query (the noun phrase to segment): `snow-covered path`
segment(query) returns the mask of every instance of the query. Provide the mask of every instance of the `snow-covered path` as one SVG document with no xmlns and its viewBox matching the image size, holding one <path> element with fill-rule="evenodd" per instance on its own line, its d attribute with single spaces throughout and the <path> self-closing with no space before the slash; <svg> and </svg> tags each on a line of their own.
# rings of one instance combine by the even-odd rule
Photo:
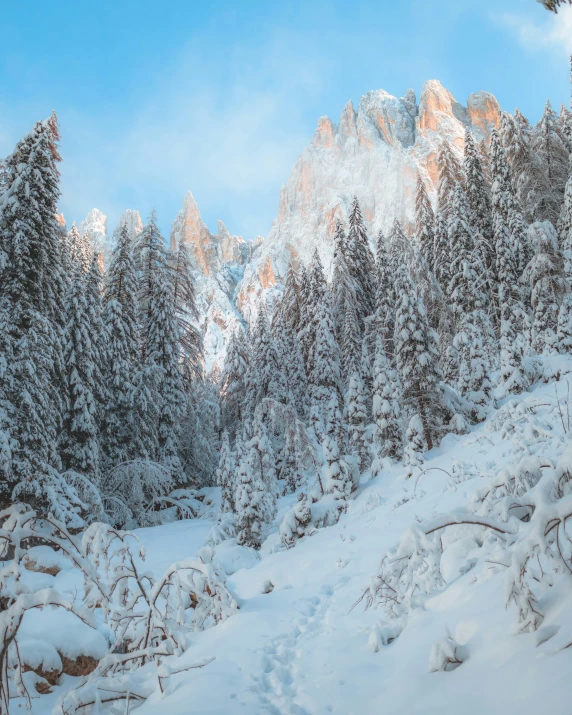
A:
<svg viewBox="0 0 572 715">
<path fill-rule="evenodd" d="M 365 484 L 338 525 L 321 530 L 289 550 L 272 552 L 275 536 L 269 539 L 258 562 L 249 554 L 249 568 L 240 568 L 227 581 L 241 603 L 239 612 L 223 624 L 195 635 L 195 644 L 183 657 L 187 663 L 215 655 L 217 659 L 205 668 L 173 676 L 165 695 L 156 694 L 140 709 L 141 715 L 155 713 L 158 708 L 167 715 L 262 713 L 278 715 L 425 714 L 460 713 L 502 715 L 570 712 L 572 697 L 572 647 L 551 655 L 551 641 L 540 643 L 557 623 L 562 639 L 572 634 L 572 587 L 566 600 L 543 604 L 546 614 L 543 632 L 515 635 L 515 611 L 506 608 L 502 568 L 480 563 L 464 574 L 458 569 L 468 555 L 460 549 L 462 537 L 445 550 L 441 564 L 449 587 L 412 612 L 404 632 L 390 645 L 375 653 L 367 642 L 373 626 L 385 616 L 380 609 L 363 610 L 363 602 L 351 609 L 376 572 L 381 556 L 411 524 L 470 503 L 471 495 L 482 485 L 482 477 L 506 462 L 515 448 L 510 438 L 484 424 L 467 436 L 448 436 L 442 446 L 432 452 L 425 468 L 437 468 L 414 480 L 405 480 L 399 468 L 384 471 L 383 475 Z M 211 522 L 201 519 L 138 532 L 148 551 L 148 565 L 156 572 L 182 556 L 193 554 L 203 543 Z M 432 644 L 449 633 L 468 648 L 470 658 L 456 671 L 429 673 L 428 661 Z M 553 385 L 543 385 L 519 399 L 535 406 L 535 415 L 548 414 L 555 404 Z M 216 549 L 223 562 L 236 552 L 238 547 L 223 544 Z M 270 593 L 262 593 L 268 579 L 275 586 Z M 289 502 L 283 499 L 282 512 Z"/>
</svg>

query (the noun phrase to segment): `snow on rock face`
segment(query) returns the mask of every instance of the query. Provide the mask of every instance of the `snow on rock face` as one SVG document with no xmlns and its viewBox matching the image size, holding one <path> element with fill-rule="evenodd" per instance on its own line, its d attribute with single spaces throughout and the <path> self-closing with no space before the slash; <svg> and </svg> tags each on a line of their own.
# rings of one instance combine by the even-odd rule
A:
<svg viewBox="0 0 572 715">
<path fill-rule="evenodd" d="M 242 278 L 245 266 L 262 239 L 258 238 L 254 241 L 247 242 L 240 236 L 232 235 L 223 222 L 219 220 L 217 234 L 213 234 L 204 222 L 192 193 L 188 192 L 184 199 L 182 208 L 172 224 L 170 236 L 170 250 L 176 250 L 181 243 L 185 243 L 191 247 L 196 268 L 195 275 L 199 323 L 204 339 L 205 366 L 208 373 L 217 365 L 222 368 L 228 342 L 241 320 L 235 297 L 237 285 Z"/>
<path fill-rule="evenodd" d="M 122 214 L 113 233 L 112 242 L 112 250 L 117 244 L 122 228 L 126 226 L 132 242 L 141 231 L 143 227 L 142 221 L 139 213 L 137 210 L 127 209 Z"/>
<path fill-rule="evenodd" d="M 328 272 L 333 258 L 333 236 L 337 219 L 346 221 L 353 194 L 357 195 L 372 241 L 379 230 L 388 231 L 395 218 L 399 218 L 409 227 L 413 225 L 415 184 L 418 171 L 426 178 L 430 193 L 434 196 L 437 179 L 437 154 L 440 142 L 446 138 L 460 154 L 464 147 L 465 129 L 470 128 L 479 142 L 499 123 L 500 109 L 495 97 L 485 92 L 477 92 L 469 97 L 465 108 L 437 80 L 430 80 L 423 86 L 418 104 L 411 89 L 400 99 L 382 90 L 371 91 L 362 97 L 356 111 L 351 101 L 346 104 L 337 125 L 327 117 L 320 118 L 312 141 L 297 160 L 281 193 L 278 214 L 269 234 L 246 268 L 237 294 L 238 306 L 248 320 L 256 311 L 256 306 L 263 294 L 269 297 L 280 290 L 290 260 L 300 261 L 307 265 L 316 246 Z"/>
<path fill-rule="evenodd" d="M 107 218 L 99 209 L 95 208 L 88 212 L 86 217 L 78 226 L 78 230 L 81 235 L 87 234 L 92 250 L 101 253 L 103 256 L 104 265 L 107 267 L 111 253 L 111 248 L 107 226 Z"/>
</svg>

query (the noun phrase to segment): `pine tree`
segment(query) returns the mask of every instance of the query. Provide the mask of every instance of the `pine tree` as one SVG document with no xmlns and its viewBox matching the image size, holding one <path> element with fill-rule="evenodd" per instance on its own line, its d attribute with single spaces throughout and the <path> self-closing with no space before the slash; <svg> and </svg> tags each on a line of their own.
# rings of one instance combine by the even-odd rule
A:
<svg viewBox="0 0 572 715">
<path fill-rule="evenodd" d="M 273 337 L 279 362 L 283 367 L 288 392 L 292 399 L 292 403 L 299 417 L 304 418 L 308 411 L 307 379 L 304 362 L 297 335 L 291 327 L 285 317 L 286 313 L 284 304 L 282 300 L 275 313 L 272 328 Z"/>
<path fill-rule="evenodd" d="M 314 337 L 309 359 L 308 388 L 310 403 L 310 422 L 318 439 L 323 440 L 325 419 L 325 409 L 334 395 L 339 401 L 340 391 L 340 356 L 339 349 L 335 336 L 335 330 L 330 308 L 329 298 L 319 258 L 315 252 L 313 259 L 310 284 L 311 290 L 311 297 L 309 302 L 314 312 L 311 317 Z"/>
<path fill-rule="evenodd" d="M 373 393 L 373 416 L 376 426 L 376 440 L 379 454 L 398 460 L 402 455 L 402 434 L 400 401 L 401 397 L 401 389 L 397 372 L 391 365 L 384 350 L 382 337 L 377 336 L 375 358 L 373 369 L 374 376 Z"/>
<path fill-rule="evenodd" d="M 302 313 L 303 309 L 299 273 L 292 262 L 288 266 L 284 287 L 284 292 L 281 303 L 283 317 L 287 325 L 297 336 L 300 332 L 302 328 Z"/>
<path fill-rule="evenodd" d="M 516 198 L 526 217 L 527 221 L 534 221 L 538 210 L 538 198 L 545 193 L 545 178 L 540 158 L 532 148 L 533 134 L 531 125 L 517 108 L 513 117 L 507 113 L 503 113 L 501 119 L 500 134 L 505 151 Z"/>
<path fill-rule="evenodd" d="M 568 293 L 564 298 L 561 304 L 558 316 L 557 335 L 557 340 L 559 352 L 565 354 L 572 353 L 572 293 Z"/>
<path fill-rule="evenodd" d="M 142 335 L 141 346 L 143 359 L 145 359 L 148 347 L 148 339 L 147 334 L 151 330 L 153 318 L 153 310 L 152 306 L 154 297 L 158 292 L 160 284 L 164 283 L 166 276 L 164 269 L 167 264 L 167 252 L 165 242 L 158 228 L 156 215 L 153 210 L 148 222 L 138 236 L 134 248 L 134 255 L 138 277 L 138 306 L 140 327 Z"/>
<path fill-rule="evenodd" d="M 354 195 L 349 217 L 348 252 L 351 257 L 350 270 L 353 274 L 352 276 L 359 289 L 357 296 L 357 314 L 360 326 L 363 326 L 364 319 L 372 313 L 374 309 L 375 294 L 374 275 L 374 258 L 369 243 L 357 197 Z"/>
<path fill-rule="evenodd" d="M 493 129 L 491 136 L 491 167 L 493 179 L 492 189 L 493 223 L 496 257 L 496 268 L 498 283 L 498 301 L 500 316 L 500 351 L 501 377 L 509 393 L 518 394 L 528 387 L 528 383 L 522 362 L 523 354 L 522 342 L 517 338 L 525 312 L 520 299 L 518 257 L 519 253 L 515 248 L 515 244 L 508 225 L 509 214 L 517 205 L 513 191 L 505 155 L 497 132 Z"/>
<path fill-rule="evenodd" d="M 361 354 L 362 350 L 360 336 L 360 331 L 354 303 L 350 297 L 343 307 L 344 322 L 342 330 L 340 334 L 340 343 L 343 373 L 343 383 L 347 386 L 349 382 L 350 375 L 357 371 L 361 361 Z"/>
<path fill-rule="evenodd" d="M 238 465 L 236 480 L 235 506 L 237 515 L 237 544 L 259 549 L 262 543 L 262 536 L 264 491 L 265 487 L 260 474 L 254 473 L 251 466 L 250 451 L 248 446 Z"/>
<path fill-rule="evenodd" d="M 429 267 L 434 265 L 434 253 L 435 236 L 434 227 L 435 219 L 434 214 L 424 182 L 419 173 L 417 179 L 415 206 L 415 234 L 419 250 Z"/>
<path fill-rule="evenodd" d="M 425 440 L 429 449 L 431 449 L 442 422 L 445 411 L 439 383 L 438 360 L 438 350 L 436 337 L 428 324 L 424 308 L 418 297 L 416 288 L 406 267 L 401 263 L 397 277 L 397 292 L 398 296 L 394 340 L 397 363 L 401 378 L 404 402 L 411 411 L 415 410 L 419 415 L 422 422 Z"/>
<path fill-rule="evenodd" d="M 87 476 L 96 485 L 99 478 L 100 447 L 98 439 L 96 389 L 96 374 L 99 352 L 96 348 L 97 339 L 102 337 L 93 334 L 90 312 L 89 288 L 86 279 L 79 273 L 72 282 L 66 308 L 67 319 L 65 352 L 64 356 L 67 379 L 68 409 L 64 418 L 63 431 L 60 437 L 60 449 L 64 468 Z"/>
<path fill-rule="evenodd" d="M 471 406 L 471 419 L 475 422 L 482 422 L 486 417 L 493 401 L 492 394 L 492 385 L 489 372 L 489 362 L 484 344 L 482 325 L 476 318 L 479 314 L 474 313 L 467 315 L 461 324 L 460 329 L 455 338 L 455 347 L 459 356 L 459 381 L 458 386 L 460 394 L 464 397 Z"/>
<path fill-rule="evenodd" d="M 261 420 L 257 420 L 255 426 L 247 424 L 245 428 L 244 439 L 244 453 L 239 465 L 237 475 L 237 486 L 235 496 L 235 506 L 237 514 L 237 542 L 241 545 L 246 545 L 257 549 L 261 546 L 264 527 L 274 518 L 276 498 L 276 488 L 273 455 L 268 437 Z M 252 433 L 249 439 L 248 434 Z"/>
<path fill-rule="evenodd" d="M 92 253 L 87 234 L 80 235 L 75 222 L 73 222 L 68 237 L 71 250 L 71 256 L 73 269 L 85 273 L 89 273 L 91 266 Z"/>
<path fill-rule="evenodd" d="M 558 322 L 559 310 L 565 294 L 569 291 L 569 286 L 564 276 L 563 267 L 563 260 L 558 248 L 558 243 L 556 233 L 551 223 L 546 221 L 533 223 L 529 228 L 530 240 L 535 249 L 535 255 L 527 267 L 526 272 L 526 278 L 530 281 L 531 289 L 531 300 L 533 312 L 533 350 L 537 353 L 554 351 L 558 348 L 556 336 Z"/>
<path fill-rule="evenodd" d="M 221 380 L 222 412 L 222 424 L 233 438 L 236 434 L 239 426 L 245 416 L 244 404 L 247 388 L 249 365 L 249 353 L 242 327 L 238 326 L 230 339 Z"/>
<path fill-rule="evenodd" d="M 445 294 L 451 278 L 450 271 L 451 258 L 448 230 L 448 224 L 447 217 L 443 211 L 438 211 L 436 217 L 434 239 L 434 261 L 432 267 L 434 274 L 438 280 L 442 290 Z"/>
<path fill-rule="evenodd" d="M 465 314 L 478 310 L 485 310 L 487 300 L 484 288 L 484 268 L 479 260 L 479 256 L 475 249 L 473 235 L 469 219 L 469 213 L 464 194 L 460 186 L 457 186 L 453 202 L 453 208 L 449 224 L 449 237 L 452 259 L 450 272 L 451 278 L 448 288 L 449 302 L 456 325 L 460 324 Z"/>
<path fill-rule="evenodd" d="M 36 124 L 32 132 L 19 142 L 12 156 L 6 160 L 6 175 L 9 181 L 0 208 L 0 243 L 3 255 L 0 270 L 0 409 L 3 423 L 0 428 L 4 433 L 3 463 L 4 473 L 2 500 L 29 499 L 41 510 L 49 509 L 63 521 L 74 520 L 78 502 L 58 476 L 59 460 L 56 447 L 63 407 L 64 381 L 62 342 L 65 279 L 56 218 L 59 184 L 57 142 L 59 138 L 56 118 L 53 114 L 50 119 Z"/>
<path fill-rule="evenodd" d="M 346 501 L 358 486 L 354 481 L 345 460 L 340 455 L 339 435 L 341 431 L 341 415 L 336 394 L 332 393 L 325 410 L 325 420 L 324 437 L 322 443 L 322 447 L 324 462 L 324 486 L 326 493 L 331 494 L 335 500 L 340 502 L 339 513 L 346 510 Z"/>
<path fill-rule="evenodd" d="M 477 249 L 481 255 L 488 278 L 487 283 L 495 283 L 495 264 L 494 241 L 492 222 L 492 211 L 490 193 L 485 177 L 479 153 L 471 132 L 467 129 L 465 137 L 464 165 L 466 200 L 470 214 L 469 219 Z"/>
<path fill-rule="evenodd" d="M 157 430 L 158 444 L 157 461 L 169 469 L 180 478 L 181 463 L 177 452 L 181 421 L 185 404 L 185 398 L 180 363 L 180 339 L 177 317 L 174 307 L 173 290 L 167 267 L 159 265 L 154 271 L 153 284 L 153 294 L 149 297 L 146 316 L 147 322 L 145 337 L 145 364 L 156 376 L 156 394 L 158 414 Z"/>
<path fill-rule="evenodd" d="M 298 467 L 296 456 L 296 451 L 295 447 L 292 443 L 290 432 L 286 432 L 285 441 L 281 456 L 281 466 L 279 474 L 279 479 L 284 482 L 283 491 L 284 495 L 293 493 L 302 484 L 302 476 Z"/>
<path fill-rule="evenodd" d="M 183 376 L 187 386 L 196 378 L 201 377 L 203 369 L 203 353 L 202 336 L 196 326 L 198 316 L 193 275 L 193 266 L 191 249 L 186 243 L 181 242 L 178 249 L 171 257 L 171 276 L 173 292 L 174 307 L 179 329 L 181 355 L 183 362 Z"/>
<path fill-rule="evenodd" d="M 93 374 L 94 388 L 93 396 L 96 402 L 98 423 L 99 425 L 106 400 L 107 387 L 105 384 L 103 371 L 108 359 L 107 354 L 108 346 L 107 341 L 108 335 L 103 322 L 103 280 L 100 267 L 100 254 L 94 253 L 89 271 L 86 276 L 85 283 L 86 300 L 88 313 L 87 318 L 93 349 L 94 370 Z"/>
<path fill-rule="evenodd" d="M 337 338 L 341 340 L 346 318 L 346 305 L 351 304 L 356 321 L 358 318 L 358 303 L 363 304 L 362 287 L 354 278 L 356 270 L 351 256 L 348 257 L 349 248 L 346 244 L 347 240 L 341 224 L 338 220 L 334 241 L 334 252 L 333 273 L 331 287 L 331 296 L 332 314 L 334 318 Z"/>
<path fill-rule="evenodd" d="M 426 442 L 424 437 L 425 433 L 423 421 L 419 414 L 414 414 L 411 418 L 406 433 L 406 444 L 404 452 L 404 463 L 409 467 L 408 472 L 408 476 L 412 475 L 414 467 L 420 467 L 424 461 L 424 453 L 427 448 Z"/>
<path fill-rule="evenodd" d="M 565 186 L 568 178 L 569 158 L 569 153 L 558 130 L 558 119 L 548 100 L 543 115 L 533 132 L 532 149 L 536 154 L 541 164 L 545 181 L 543 186 L 538 187 L 537 208 L 533 217 L 538 220 L 549 220 L 556 225 L 564 195 Z"/>
<path fill-rule="evenodd" d="M 257 403 L 266 398 L 270 398 L 286 405 L 291 401 L 285 374 L 282 369 L 279 355 L 271 333 L 265 308 L 262 304 L 259 308 L 253 342 L 253 362 L 258 380 Z"/>
<path fill-rule="evenodd" d="M 346 418 L 348 433 L 348 447 L 350 451 L 356 458 L 361 471 L 365 470 L 369 464 L 369 453 L 365 437 L 365 430 L 367 423 L 367 401 L 366 392 L 360 372 L 357 367 L 350 373 L 347 390 L 344 397 Z"/>
<path fill-rule="evenodd" d="M 216 474 L 216 484 L 221 488 L 221 504 L 220 509 L 221 513 L 234 512 L 235 508 L 234 499 L 235 495 L 234 474 L 234 468 L 228 433 L 223 431 L 220 453 L 219 462 Z"/>
<path fill-rule="evenodd" d="M 389 356 L 393 356 L 393 337 L 395 318 L 395 299 L 394 274 L 383 234 L 379 232 L 376 255 L 376 273 L 377 279 L 375 305 L 375 311 L 372 322 L 372 335 L 381 337 L 384 349 Z"/>
<path fill-rule="evenodd" d="M 566 185 L 564 198 L 557 226 L 560 249 L 564 257 L 564 266 L 566 275 L 568 280 L 572 280 L 572 157 L 571 155 L 569 177 Z"/>
</svg>

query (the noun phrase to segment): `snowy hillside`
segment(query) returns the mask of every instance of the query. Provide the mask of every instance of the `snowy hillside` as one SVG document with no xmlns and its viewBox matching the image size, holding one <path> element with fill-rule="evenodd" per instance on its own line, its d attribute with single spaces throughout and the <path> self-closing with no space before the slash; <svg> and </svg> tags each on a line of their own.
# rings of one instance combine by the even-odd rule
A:
<svg viewBox="0 0 572 715">
<path fill-rule="evenodd" d="M 464 436 L 450 435 L 426 456 L 426 463 L 409 479 L 401 465 L 386 466 L 378 478 L 366 474 L 346 513 L 335 526 L 319 529 L 288 550 L 279 540 L 277 528 L 296 496 L 281 498 L 278 513 L 260 553 L 227 539 L 214 548 L 214 558 L 228 573 L 227 584 L 238 601 L 239 610 L 221 624 L 192 636 L 186 653 L 164 659 L 162 688 L 152 663 L 137 675 L 150 683 L 148 698 L 139 713 L 263 713 L 289 714 L 354 713 L 566 713 L 572 692 L 569 674 L 572 637 L 572 598 L 569 543 L 565 525 L 560 534 L 564 558 L 559 560 L 554 539 L 543 539 L 544 527 L 558 513 L 565 517 L 572 477 L 569 389 L 570 358 L 545 358 L 543 373 L 560 373 L 560 380 L 537 383 L 530 392 L 502 400 L 487 420 Z M 419 534 L 436 525 L 469 519 L 497 525 L 507 533 L 477 525 L 445 527 L 412 566 L 418 586 L 411 593 L 403 586 L 401 616 L 395 619 L 376 600 L 367 610 L 364 591 L 375 584 L 382 557 L 399 543 L 404 533 L 426 549 Z M 146 563 L 156 578 L 173 562 L 194 556 L 208 539 L 213 517 L 205 517 L 135 532 L 147 552 Z M 513 602 L 507 602 L 522 546 L 540 540 L 529 579 L 542 619 L 537 630 L 528 633 Z M 39 653 L 57 649 L 64 623 L 48 613 L 33 620 L 26 614 L 23 628 Z M 28 572 L 26 580 L 37 588 L 53 586 L 67 598 L 77 598 L 80 585 L 71 564 L 60 558 L 61 571 L 55 576 Z M 50 713 L 56 702 L 77 685 L 80 679 L 64 675 L 50 694 L 33 701 L 34 713 Z M 81 623 L 68 631 L 65 648 L 98 653 L 97 632 L 88 641 Z M 557 486 L 543 514 L 515 504 L 541 503 L 541 492 L 548 493 Z M 462 664 L 443 671 L 440 666 L 454 651 Z M 215 657 L 205 668 L 167 675 Z M 218 490 L 209 490 L 207 499 L 219 500 Z M 105 640 L 108 627 L 98 626 Z"/>
</svg>

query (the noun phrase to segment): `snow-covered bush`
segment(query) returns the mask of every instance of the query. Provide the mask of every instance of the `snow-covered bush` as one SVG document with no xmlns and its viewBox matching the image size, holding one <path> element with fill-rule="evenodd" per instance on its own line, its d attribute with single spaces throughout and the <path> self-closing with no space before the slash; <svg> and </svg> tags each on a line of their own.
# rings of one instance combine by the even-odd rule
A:
<svg viewBox="0 0 572 715">
<path fill-rule="evenodd" d="M 289 548 L 294 546 L 299 539 L 314 532 L 315 528 L 312 522 L 312 511 L 306 494 L 302 492 L 298 494 L 298 502 L 287 512 L 282 521 L 279 532 L 282 543 Z"/>
<path fill-rule="evenodd" d="M 458 644 L 453 637 L 449 636 L 437 641 L 431 648 L 429 659 L 429 672 L 446 671 L 452 671 L 459 667 L 468 657 L 468 651 L 466 647 Z"/>
<path fill-rule="evenodd" d="M 26 612 L 37 609 L 64 609 L 93 629 L 103 620 L 109 632 L 111 650 L 86 680 L 60 702 L 61 712 L 70 713 L 85 705 L 122 699 L 130 692 L 135 704 L 149 695 L 154 688 L 137 689 L 145 680 L 124 673 L 137 670 L 147 663 L 161 664 L 168 656 L 181 654 L 188 647 L 190 633 L 207 628 L 231 616 L 239 606 L 225 585 L 225 577 L 213 562 L 211 547 L 204 547 L 196 557 L 173 564 L 158 581 L 142 569 L 144 553 L 135 536 L 100 523 L 92 524 L 81 537 L 71 535 L 64 525 L 50 516 L 39 516 L 27 506 L 19 504 L 0 512 L 0 558 L 7 563 L 0 571 L 0 636 L 0 702 L 3 715 L 7 714 L 10 696 L 30 697 L 26 683 L 43 684 L 41 675 L 24 678 L 24 664 L 20 655 L 18 633 Z M 67 560 L 82 573 L 84 582 L 83 592 L 71 601 L 52 587 L 34 591 L 25 573 L 33 563 L 36 570 L 52 568 Z"/>
</svg>

